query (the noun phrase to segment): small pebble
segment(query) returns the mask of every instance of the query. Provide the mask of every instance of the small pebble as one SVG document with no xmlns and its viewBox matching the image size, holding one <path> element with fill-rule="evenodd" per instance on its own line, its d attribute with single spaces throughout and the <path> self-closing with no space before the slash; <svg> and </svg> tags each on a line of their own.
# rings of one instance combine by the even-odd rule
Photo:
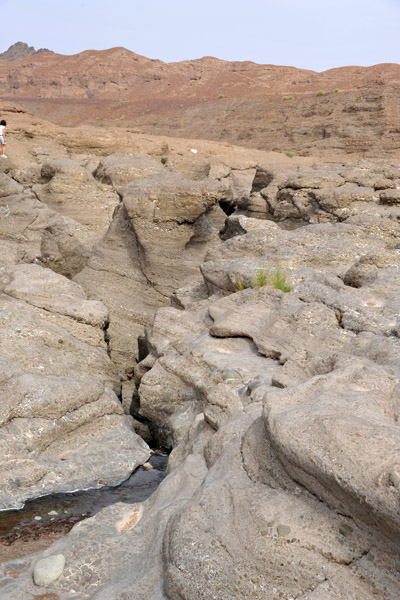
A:
<svg viewBox="0 0 400 600">
<path fill-rule="evenodd" d="M 339 530 L 340 534 L 344 536 L 348 536 L 351 532 L 352 534 L 353 529 L 352 527 L 346 524 L 342 524 L 341 526 L 340 524 Z"/>
<path fill-rule="evenodd" d="M 290 533 L 291 529 L 290 527 L 285 525 L 280 524 L 278 525 L 277 526 L 277 530 L 278 536 L 283 537 L 287 536 Z"/>
</svg>

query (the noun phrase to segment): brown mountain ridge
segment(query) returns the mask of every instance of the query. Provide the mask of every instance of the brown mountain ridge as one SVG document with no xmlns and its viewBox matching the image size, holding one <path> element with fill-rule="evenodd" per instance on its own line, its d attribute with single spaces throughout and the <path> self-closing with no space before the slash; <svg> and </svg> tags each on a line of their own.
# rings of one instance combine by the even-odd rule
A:
<svg viewBox="0 0 400 600">
<path fill-rule="evenodd" d="M 380 64 L 368 67 L 350 66 L 331 69 L 320 73 L 288 66 L 262 65 L 248 61 L 232 62 L 210 57 L 173 63 L 146 58 L 121 47 L 101 51 L 89 50 L 71 56 L 42 52 L 8 61 L 0 61 L 0 82 L 4 100 L 16 101 L 27 109 L 58 124 L 72 126 L 88 122 L 102 126 L 112 123 L 145 132 L 184 137 L 205 137 L 258 148 L 309 154 L 316 150 L 325 154 L 337 151 L 362 154 L 396 154 L 400 147 L 399 95 L 400 65 L 393 63 Z"/>
</svg>

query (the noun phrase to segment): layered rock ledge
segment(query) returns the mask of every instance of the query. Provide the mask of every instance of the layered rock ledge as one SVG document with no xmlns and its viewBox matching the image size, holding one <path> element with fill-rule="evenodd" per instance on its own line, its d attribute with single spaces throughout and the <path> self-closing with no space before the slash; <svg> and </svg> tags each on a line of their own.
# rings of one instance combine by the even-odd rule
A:
<svg viewBox="0 0 400 600">
<path fill-rule="evenodd" d="M 5 600 L 38 596 L 33 575 L 45 558 L 62 555 L 65 561 L 61 575 L 45 587 L 45 593 L 58 599 L 149 600 L 272 598 L 311 600 L 397 600 L 400 592 L 399 433 L 399 231 L 400 209 L 396 201 L 400 178 L 392 162 L 298 165 L 298 170 L 251 160 L 242 171 L 237 163 L 163 153 L 159 157 L 160 168 L 142 156 L 109 157 L 91 165 L 96 177 L 118 193 L 120 199 L 109 228 L 101 238 L 84 238 L 90 253 L 81 266 L 60 242 L 61 265 L 69 265 L 69 280 L 41 250 L 47 232 L 36 218 L 22 231 L 1 233 L 6 251 L 2 274 L 1 316 L 6 334 L 0 343 L 4 448 L 14 434 L 14 461 L 22 460 L 19 481 L 23 483 L 29 437 L 36 463 L 35 482 L 50 480 L 50 473 L 40 475 L 44 462 L 57 477 L 65 462 L 65 480 L 73 481 L 79 459 L 92 466 L 95 481 L 104 465 L 115 473 L 127 457 L 143 460 L 147 450 L 134 434 L 130 413 L 148 425 L 156 442 L 172 449 L 167 476 L 150 499 L 136 505 L 116 504 L 75 526 L 68 535 L 43 551 L 0 566 L 0 590 Z M 17 211 L 42 210 L 61 229 L 78 222 L 45 206 L 16 183 L 5 179 L 11 190 L 6 199 L 17 224 Z M 18 465 L 11 463 L 9 486 L 19 487 L 11 477 Z M 122 405 L 115 396 L 122 384 Z"/>
</svg>

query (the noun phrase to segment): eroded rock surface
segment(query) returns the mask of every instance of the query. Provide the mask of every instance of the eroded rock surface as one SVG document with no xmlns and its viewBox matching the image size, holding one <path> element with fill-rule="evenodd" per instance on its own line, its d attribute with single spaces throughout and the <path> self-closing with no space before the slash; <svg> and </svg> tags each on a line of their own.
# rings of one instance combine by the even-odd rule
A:
<svg viewBox="0 0 400 600">
<path fill-rule="evenodd" d="M 93 241 L 99 238 L 71 219 L 63 217 L 32 196 L 31 192 L 5 174 L 1 174 L 0 246 L 2 250 L 0 261 L 0 319 L 1 325 L 0 348 L 1 379 L 0 388 L 0 420 L 1 470 L 0 509 L 19 508 L 27 499 L 51 493 L 117 484 L 127 478 L 136 467 L 146 461 L 149 455 L 149 448 L 135 433 L 131 417 L 126 416 L 116 395 L 120 390 L 120 380 L 108 355 L 105 333 L 109 320 L 108 308 L 100 300 L 89 300 L 82 287 L 56 271 L 72 274 L 83 267 L 85 257 L 82 248 L 87 248 L 86 261 Z M 53 254 L 48 260 L 43 248 L 64 239 L 65 243 L 59 245 L 59 262 Z M 43 267 L 50 264 L 55 270 Z"/>
<path fill-rule="evenodd" d="M 119 366 L 122 374 L 131 373 L 137 354 L 137 339 L 151 319 L 157 307 L 169 304 L 169 296 L 179 286 L 200 281 L 198 266 L 202 261 L 209 246 L 221 244 L 218 234 L 224 223 L 225 215 L 217 202 L 227 194 L 227 187 L 219 182 L 210 180 L 194 181 L 183 178 L 178 174 L 166 172 L 135 180 L 120 189 L 121 201 L 108 232 L 96 247 L 87 265 L 75 278 L 85 289 L 90 297 L 102 298 L 110 310 L 111 320 L 108 332 L 112 360 Z"/>
<path fill-rule="evenodd" d="M 0 350 L 8 344 L 2 367 L 4 453 L 11 439 L 49 440 L 49 450 L 40 449 L 54 473 L 86 456 L 73 435 L 96 428 L 96 437 L 114 433 L 110 423 L 122 418 L 123 409 L 110 387 L 118 387 L 123 371 L 123 407 L 148 425 L 154 440 L 172 449 L 166 478 L 152 497 L 134 507 L 119 503 L 76 525 L 69 534 L 42 553 L 25 557 L 15 575 L 10 564 L 0 565 L 1 596 L 8 600 L 35 595 L 33 577 L 38 560 L 63 554 L 66 563 L 58 579 L 46 586 L 46 593 L 64 600 L 78 594 L 80 599 L 151 600 L 269 598 L 397 600 L 400 594 L 399 523 L 399 379 L 400 373 L 398 208 L 395 201 L 398 179 L 392 163 L 318 165 L 290 172 L 255 164 L 224 166 L 171 158 L 169 153 L 160 172 L 135 179 L 119 190 L 121 200 L 107 234 L 96 244 L 87 264 L 68 282 L 53 272 L 44 285 L 43 266 L 21 264 L 16 241 L 3 268 L 1 313 L 5 334 Z M 63 410 L 49 390 L 45 406 L 40 392 L 44 380 L 48 390 L 58 389 L 60 380 L 69 382 L 63 390 Z M 25 442 L 8 459 L 21 462 L 21 482 L 28 457 Z M 104 441 L 93 456 L 93 470 L 103 461 L 111 446 Z M 44 421 L 40 435 L 29 428 L 30 414 Z M 36 480 L 47 477 L 38 458 Z M 225 221 L 221 206 L 237 211 Z M 62 442 L 53 438 L 57 427 L 66 433 Z M 233 171 L 240 176 L 232 193 Z M 35 357 L 25 355 L 22 348 L 32 348 Z M 105 341 L 102 325 L 110 321 Z M 128 415 L 124 425 L 133 435 Z M 135 337 L 145 329 L 137 347 Z"/>
</svg>

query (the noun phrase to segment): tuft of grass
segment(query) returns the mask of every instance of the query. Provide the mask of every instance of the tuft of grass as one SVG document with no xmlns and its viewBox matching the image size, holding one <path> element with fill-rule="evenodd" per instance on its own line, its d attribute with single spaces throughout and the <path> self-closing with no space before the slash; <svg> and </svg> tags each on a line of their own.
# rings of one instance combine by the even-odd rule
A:
<svg viewBox="0 0 400 600">
<path fill-rule="evenodd" d="M 119 119 L 121 120 L 125 120 L 126 119 L 126 115 L 122 115 Z"/>
<path fill-rule="evenodd" d="M 334 93 L 340 93 L 343 91 L 339 88 L 335 88 L 334 91 Z"/>
<path fill-rule="evenodd" d="M 284 153 L 287 157 L 292 158 L 294 155 L 294 153 L 289 151 L 285 151 Z"/>
<path fill-rule="evenodd" d="M 321 90 L 319 90 L 318 92 L 317 90 L 316 96 L 324 96 L 325 94 L 325 92 Z"/>
<path fill-rule="evenodd" d="M 291 291 L 292 287 L 289 281 L 287 273 L 278 266 L 276 266 L 271 273 L 270 276 L 271 285 L 275 288 L 287 293 Z"/>
<path fill-rule="evenodd" d="M 243 278 L 239 278 L 236 282 L 236 290 L 239 291 L 243 291 L 243 290 L 248 288 L 248 286 Z"/>
<path fill-rule="evenodd" d="M 294 96 L 290 95 L 286 95 L 288 96 L 284 96 L 283 95 L 282 100 L 287 101 L 293 100 L 294 98 Z"/>
<path fill-rule="evenodd" d="M 252 287 L 263 287 L 267 285 L 269 281 L 270 277 L 268 272 L 265 268 L 261 267 L 257 270 L 252 282 Z"/>
<path fill-rule="evenodd" d="M 262 266 L 258 268 L 249 284 L 245 278 L 241 277 L 236 280 L 235 291 L 241 291 L 248 288 L 253 288 L 271 286 L 286 293 L 290 292 L 292 288 L 288 275 L 278 264 L 271 271 Z"/>
<path fill-rule="evenodd" d="M 225 98 L 224 97 L 224 94 L 220 93 L 222 94 L 218 94 L 218 98 L 221 99 Z"/>
</svg>

